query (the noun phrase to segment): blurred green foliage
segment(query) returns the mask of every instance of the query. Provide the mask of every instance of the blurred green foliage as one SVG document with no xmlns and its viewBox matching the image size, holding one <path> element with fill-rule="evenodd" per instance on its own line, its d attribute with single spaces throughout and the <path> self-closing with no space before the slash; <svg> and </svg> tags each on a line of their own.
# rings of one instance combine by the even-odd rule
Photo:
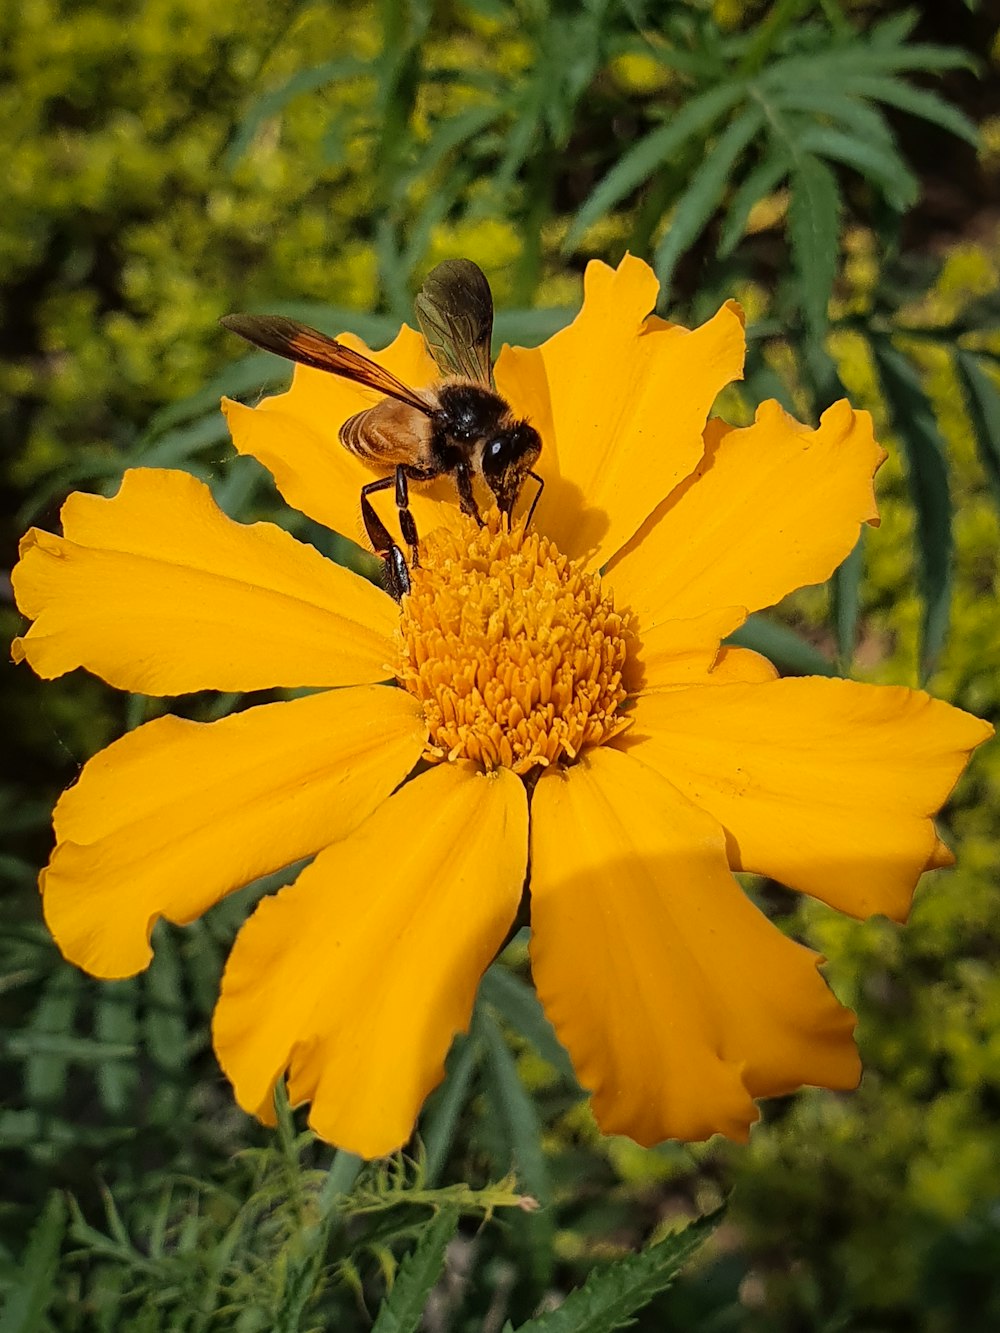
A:
<svg viewBox="0 0 1000 1333">
<path fill-rule="evenodd" d="M 995 209 L 1000 138 L 995 24 L 974 2 L 906 11 L 895 3 L 486 0 L 441 5 L 165 0 L 28 0 L 1 12 L 0 421 L 9 547 L 29 520 L 54 524 L 59 500 L 76 485 L 113 487 L 128 464 L 184 465 L 209 478 L 229 513 L 276 518 L 339 559 L 357 554 L 282 506 L 255 465 L 232 459 L 216 404 L 221 391 L 252 397 L 283 379 L 281 366 L 237 351 L 215 322 L 225 311 L 271 309 L 383 342 L 409 313 L 411 292 L 431 263 L 462 253 L 485 267 L 500 303 L 499 334 L 524 343 L 547 337 L 576 306 L 585 258 L 617 259 L 628 246 L 657 260 L 671 317 L 695 321 L 735 294 L 750 314 L 747 382 L 719 406 L 735 421 L 771 395 L 809 419 L 843 391 L 872 411 L 892 457 L 879 478 L 882 521 L 829 588 L 804 590 L 749 632 L 790 670 L 848 671 L 870 681 L 919 683 L 985 717 L 1000 714 L 1000 624 L 995 589 L 1000 487 L 1000 310 Z M 375 1328 L 415 1328 L 432 1286 L 427 1327 L 478 1330 L 524 1321 L 679 1218 L 731 1199 L 726 1220 L 687 1275 L 664 1295 L 680 1253 L 654 1243 L 587 1301 L 616 1297 L 602 1328 L 637 1311 L 640 1329 L 952 1330 L 1000 1325 L 999 752 L 987 747 L 954 798 L 944 832 L 960 853 L 958 870 L 928 876 L 907 929 L 849 921 L 767 883 L 749 886 L 768 912 L 826 953 L 836 993 L 858 1009 L 866 1079 L 852 1097 L 808 1093 L 768 1105 L 748 1148 L 667 1145 L 651 1152 L 599 1136 L 525 977 L 523 940 L 486 976 L 474 1023 L 427 1108 L 417 1163 L 364 1171 L 298 1132 L 286 1111 L 274 1137 L 238 1114 L 210 1053 L 207 1027 L 227 946 L 251 903 L 280 879 L 251 886 L 184 931 L 158 928 L 154 965 L 135 981 L 98 983 L 61 963 L 40 922 L 33 877 L 47 853 L 50 804 L 89 754 L 164 705 L 117 698 L 82 675 L 43 686 L 21 668 L 3 684 L 12 772 L 0 792 L 5 837 L 0 979 L 5 1094 L 0 1129 L 6 1161 L 0 1216 L 0 1330 L 363 1328 L 397 1280 Z M 191 717 L 216 717 L 237 701 L 196 696 L 181 703 Z M 526 1211 L 504 1175 L 545 1207 Z"/>
</svg>

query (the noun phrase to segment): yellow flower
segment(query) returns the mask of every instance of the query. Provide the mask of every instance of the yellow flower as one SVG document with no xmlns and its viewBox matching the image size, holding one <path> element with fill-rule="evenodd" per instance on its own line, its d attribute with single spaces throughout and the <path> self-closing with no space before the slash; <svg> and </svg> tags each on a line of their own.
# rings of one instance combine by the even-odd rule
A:
<svg viewBox="0 0 1000 1333">
<path fill-rule="evenodd" d="M 762 656 L 720 643 L 752 611 L 829 576 L 876 514 L 871 479 L 882 458 L 867 415 L 838 402 L 811 431 L 768 402 L 745 430 L 707 417 L 718 391 L 741 373 L 744 344 L 739 310 L 731 304 L 692 332 L 651 316 L 657 282 L 645 264 L 628 257 L 617 270 L 591 263 L 581 315 L 540 349 L 503 349 L 495 372 L 500 392 L 542 432 L 544 489 L 530 532 L 492 517 L 481 531 L 460 514 L 447 478 L 411 494 L 423 555 L 404 605 L 272 525 L 231 522 L 199 481 L 179 471 L 130 470 L 114 499 L 74 494 L 63 509 L 64 536 L 29 532 L 14 580 L 19 606 L 35 622 L 13 651 L 46 678 L 82 665 L 119 688 L 151 694 L 309 686 L 318 692 L 202 724 L 165 716 L 132 731 L 92 759 L 55 808 L 56 850 L 41 878 L 47 922 L 67 958 L 101 977 L 126 977 L 147 966 L 154 921 L 189 922 L 233 889 L 301 858 L 315 858 L 293 884 L 260 903 L 233 945 L 214 1022 L 215 1049 L 243 1107 L 269 1121 L 275 1082 L 287 1073 L 292 1103 L 311 1101 L 310 1123 L 323 1138 L 368 1157 L 404 1144 L 456 1032 L 466 1029 L 479 979 L 504 940 L 530 885 L 533 980 L 604 1129 L 647 1143 L 721 1133 L 742 1140 L 758 1114 L 753 1100 L 808 1084 L 849 1089 L 860 1076 L 851 1015 L 827 990 L 814 953 L 783 936 L 742 893 L 731 871 L 762 873 L 859 917 L 878 912 L 903 920 L 921 872 L 951 860 L 931 821 L 989 726 L 921 692 L 821 678 L 780 679 Z M 253 408 L 225 403 L 236 447 L 267 465 L 287 502 L 341 533 L 357 532 L 359 486 L 371 476 L 336 440 L 340 423 L 374 399 L 354 384 L 299 366 L 291 389 Z M 422 340 L 408 328 L 375 359 L 415 387 L 436 377 Z"/>
</svg>

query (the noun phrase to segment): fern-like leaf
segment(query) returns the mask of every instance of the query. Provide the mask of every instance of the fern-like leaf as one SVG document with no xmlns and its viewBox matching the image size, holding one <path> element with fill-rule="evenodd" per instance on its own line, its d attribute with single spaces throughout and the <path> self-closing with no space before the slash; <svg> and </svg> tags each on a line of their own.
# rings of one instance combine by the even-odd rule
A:
<svg viewBox="0 0 1000 1333">
<path fill-rule="evenodd" d="M 744 86 L 737 80 L 710 89 L 687 102 L 666 124 L 648 134 L 618 160 L 615 165 L 601 180 L 578 211 L 563 247 L 565 253 L 575 247 L 586 229 L 635 190 L 661 167 L 687 141 L 700 133 L 709 131 L 744 95 Z"/>
<path fill-rule="evenodd" d="M 972 353 L 963 350 L 958 353 L 956 362 L 982 465 L 998 505 L 1000 505 L 1000 388 L 980 359 Z"/>
<path fill-rule="evenodd" d="M 674 268 L 680 257 L 696 239 L 720 202 L 735 166 L 764 123 L 764 114 L 760 107 L 751 105 L 729 124 L 692 176 L 686 189 L 681 195 L 666 232 L 655 252 L 654 265 L 664 291 L 668 291 Z"/>
<path fill-rule="evenodd" d="M 721 1221 L 722 1210 L 718 1210 L 636 1253 L 593 1271 L 582 1288 L 572 1292 L 558 1309 L 528 1321 L 520 1326 L 516 1333 L 608 1333 L 632 1323 L 632 1316 L 672 1283 L 682 1268 Z"/>
<path fill-rule="evenodd" d="M 827 324 L 829 300 L 838 265 L 840 225 L 840 197 L 835 176 L 825 163 L 809 154 L 798 159 L 792 177 L 792 195 L 789 209 L 788 222 L 793 261 L 797 272 L 807 323 L 814 337 L 821 339 Z"/>
<path fill-rule="evenodd" d="M 371 1333 L 418 1333 L 427 1299 L 442 1271 L 448 1244 L 454 1236 L 458 1226 L 458 1212 L 452 1209 L 442 1209 L 431 1221 L 422 1234 L 415 1248 L 403 1259 L 391 1291 L 380 1309 Z"/>
<path fill-rule="evenodd" d="M 950 615 L 953 538 L 946 446 L 939 430 L 931 403 L 922 387 L 916 366 L 886 338 L 873 341 L 875 361 L 885 400 L 890 410 L 893 428 L 898 435 L 906 455 L 910 486 L 916 513 L 920 584 L 924 604 L 920 657 L 921 680 L 926 680 L 933 670 L 947 634 Z"/>
</svg>

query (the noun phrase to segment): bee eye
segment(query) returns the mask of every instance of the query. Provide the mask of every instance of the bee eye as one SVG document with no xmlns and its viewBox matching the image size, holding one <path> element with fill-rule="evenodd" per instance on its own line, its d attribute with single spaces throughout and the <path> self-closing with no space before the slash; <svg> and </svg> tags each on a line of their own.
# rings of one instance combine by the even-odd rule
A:
<svg viewBox="0 0 1000 1333">
<path fill-rule="evenodd" d="M 483 453 L 483 467 L 486 472 L 500 473 L 516 458 L 518 451 L 515 440 L 508 433 L 494 437 L 486 442 Z"/>
</svg>

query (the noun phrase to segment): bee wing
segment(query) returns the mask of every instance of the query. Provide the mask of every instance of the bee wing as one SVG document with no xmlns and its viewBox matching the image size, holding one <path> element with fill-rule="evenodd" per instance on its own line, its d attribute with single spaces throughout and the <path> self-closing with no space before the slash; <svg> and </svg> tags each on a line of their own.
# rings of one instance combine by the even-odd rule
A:
<svg viewBox="0 0 1000 1333">
<path fill-rule="evenodd" d="M 278 316 L 237 315 L 224 316 L 220 321 L 225 327 L 254 345 L 292 361 L 332 373 L 372 389 L 429 415 L 434 411 L 431 405 L 389 372 L 356 351 L 297 321 Z"/>
<path fill-rule="evenodd" d="M 416 315 L 429 349 L 442 374 L 461 376 L 493 389 L 491 346 L 493 319 L 493 302 L 490 286 L 483 272 L 470 260 L 446 260 L 429 273 L 415 300 Z"/>
</svg>

